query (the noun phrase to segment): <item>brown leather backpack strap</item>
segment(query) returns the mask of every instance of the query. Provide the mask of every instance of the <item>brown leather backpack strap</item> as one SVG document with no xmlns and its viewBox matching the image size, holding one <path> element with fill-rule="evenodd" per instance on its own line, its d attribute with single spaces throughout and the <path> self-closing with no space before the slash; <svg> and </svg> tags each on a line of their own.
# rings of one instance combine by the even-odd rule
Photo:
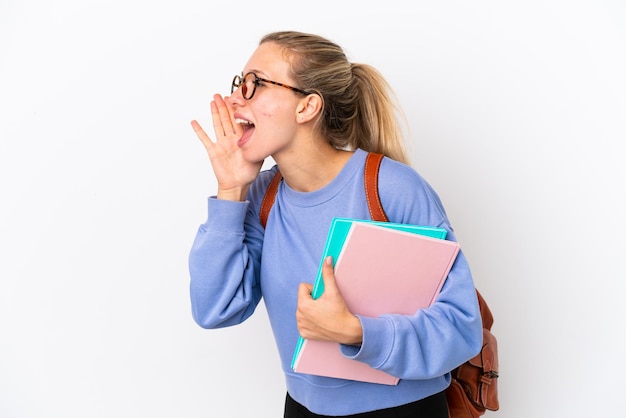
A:
<svg viewBox="0 0 626 418">
<path fill-rule="evenodd" d="M 275 201 L 276 196 L 278 191 L 278 187 L 282 178 L 280 171 L 277 171 L 269 184 L 261 204 L 259 213 L 260 221 L 264 228 L 265 228 L 268 219 L 269 213 Z"/>
<path fill-rule="evenodd" d="M 478 299 L 481 316 L 483 323 L 483 328 L 490 330 L 493 324 L 494 320 L 492 313 L 490 309 L 485 300 L 478 290 L 476 290 L 477 295 Z"/>
<path fill-rule="evenodd" d="M 371 219 L 377 221 L 389 221 L 384 210 L 380 199 L 378 187 L 378 172 L 384 155 L 377 153 L 369 152 L 366 158 L 364 173 L 364 178 L 365 192 Z M 265 227 L 268 219 L 269 213 L 274 203 L 280 182 L 282 178 L 280 171 L 277 171 L 269 184 L 262 202 L 261 203 L 259 215 L 261 224 Z"/>
<path fill-rule="evenodd" d="M 365 192 L 371 219 L 375 221 L 389 221 L 384 210 L 380 199 L 378 187 L 378 172 L 384 155 L 377 153 L 369 152 L 366 158 L 364 176 Z"/>
</svg>

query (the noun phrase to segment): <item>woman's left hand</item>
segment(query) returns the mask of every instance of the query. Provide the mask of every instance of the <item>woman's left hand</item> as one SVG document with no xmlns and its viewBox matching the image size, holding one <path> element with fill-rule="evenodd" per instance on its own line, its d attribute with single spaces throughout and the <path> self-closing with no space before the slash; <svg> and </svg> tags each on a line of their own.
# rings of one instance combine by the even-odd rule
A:
<svg viewBox="0 0 626 418">
<path fill-rule="evenodd" d="M 324 293 L 317 299 L 313 299 L 311 295 L 313 285 L 306 283 L 300 283 L 298 291 L 298 303 L 296 313 L 297 326 L 301 336 L 306 339 L 332 341 L 349 345 L 359 345 L 362 340 L 362 330 L 360 320 L 350 312 L 336 285 L 331 256 L 324 260 L 322 273 L 324 281 Z"/>
</svg>

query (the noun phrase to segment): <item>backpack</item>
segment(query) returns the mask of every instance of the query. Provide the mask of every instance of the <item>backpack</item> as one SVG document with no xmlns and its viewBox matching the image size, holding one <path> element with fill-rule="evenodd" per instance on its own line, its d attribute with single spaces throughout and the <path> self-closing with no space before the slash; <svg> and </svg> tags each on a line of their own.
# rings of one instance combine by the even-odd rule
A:
<svg viewBox="0 0 626 418">
<path fill-rule="evenodd" d="M 497 341 L 491 330 L 493 323 L 493 316 L 486 302 L 480 293 L 476 290 L 483 327 L 483 344 L 480 352 L 473 358 L 462 364 L 451 372 L 451 384 L 445 391 L 450 418 L 477 418 L 482 415 L 488 410 L 495 411 L 499 410 L 498 391 L 498 375 L 499 366 L 498 362 Z M 369 152 L 365 164 L 364 180 L 367 203 L 372 220 L 388 222 L 378 192 L 378 172 L 383 156 L 382 154 Z M 274 202 L 282 176 L 278 170 L 269 184 L 264 197 L 261 203 L 259 216 L 261 224 L 265 227 L 271 208 Z"/>
</svg>

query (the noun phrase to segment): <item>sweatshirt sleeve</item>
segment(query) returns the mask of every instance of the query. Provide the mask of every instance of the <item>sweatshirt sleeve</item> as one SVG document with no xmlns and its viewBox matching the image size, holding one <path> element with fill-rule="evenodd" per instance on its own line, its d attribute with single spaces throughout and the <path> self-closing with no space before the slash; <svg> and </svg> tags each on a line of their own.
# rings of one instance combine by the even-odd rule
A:
<svg viewBox="0 0 626 418">
<path fill-rule="evenodd" d="M 411 315 L 388 314 L 377 317 L 359 317 L 364 332 L 361 347 L 341 346 L 344 355 L 403 379 L 427 379 L 444 375 L 477 354 L 482 347 L 482 322 L 473 280 L 469 265 L 461 248 L 436 301 L 430 307 L 422 309 Z M 397 163 L 385 159 L 379 175 L 381 199 L 390 221 L 442 227 L 448 231 L 446 239 L 457 241 L 439 197 L 426 181 L 413 171 L 397 167 Z"/>
<path fill-rule="evenodd" d="M 208 200 L 208 214 L 206 222 L 199 227 L 189 255 L 190 293 L 193 319 L 203 328 L 219 328 L 241 323 L 252 314 L 261 298 L 259 282 L 259 271 L 263 232 L 258 228 L 245 228 L 246 216 L 249 216 L 249 202 L 236 202 L 219 200 L 211 196 Z"/>
</svg>

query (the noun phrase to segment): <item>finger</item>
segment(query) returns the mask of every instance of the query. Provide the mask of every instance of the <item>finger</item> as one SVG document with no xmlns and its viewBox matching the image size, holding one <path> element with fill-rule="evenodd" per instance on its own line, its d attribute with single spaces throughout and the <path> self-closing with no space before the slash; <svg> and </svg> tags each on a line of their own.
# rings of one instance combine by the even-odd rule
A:
<svg viewBox="0 0 626 418">
<path fill-rule="evenodd" d="M 328 292 L 328 291 L 332 292 L 336 292 L 336 285 L 334 273 L 333 262 L 332 256 L 327 256 L 324 261 L 322 268 L 322 276 L 324 284 L 324 293 Z"/>
<path fill-rule="evenodd" d="M 313 286 L 311 284 L 305 283 L 300 283 L 299 287 L 298 288 L 298 298 L 300 299 L 305 298 L 310 299 Z"/>
<path fill-rule="evenodd" d="M 218 138 L 226 135 L 226 134 L 221 118 L 218 106 L 214 99 L 210 103 L 210 105 L 212 120 L 215 133 Z"/>
<path fill-rule="evenodd" d="M 230 110 L 221 95 L 218 94 L 214 95 L 214 100 L 211 107 L 214 124 L 220 125 L 222 129 L 222 133 L 224 136 L 236 133 L 235 124 L 232 118 Z"/>
<path fill-rule="evenodd" d="M 242 135 L 243 133 L 243 129 L 241 124 L 235 122 L 234 120 L 234 116 L 235 110 L 233 102 L 230 98 L 229 96 L 224 96 L 224 101 L 226 104 L 229 111 L 233 118 L 232 120 L 233 122 L 233 126 L 234 132 L 238 137 Z"/>
<path fill-rule="evenodd" d="M 233 102 L 230 98 L 229 96 L 225 96 L 224 95 L 223 100 L 229 113 L 229 115 L 233 128 L 233 132 L 238 136 L 239 136 L 243 133 L 243 129 L 241 125 L 241 124 L 235 122 L 234 119 L 235 108 Z"/>
<path fill-rule="evenodd" d="M 197 136 L 207 148 L 213 145 L 213 143 L 211 139 L 196 120 L 192 120 L 191 125 L 193 129 Z"/>
</svg>

